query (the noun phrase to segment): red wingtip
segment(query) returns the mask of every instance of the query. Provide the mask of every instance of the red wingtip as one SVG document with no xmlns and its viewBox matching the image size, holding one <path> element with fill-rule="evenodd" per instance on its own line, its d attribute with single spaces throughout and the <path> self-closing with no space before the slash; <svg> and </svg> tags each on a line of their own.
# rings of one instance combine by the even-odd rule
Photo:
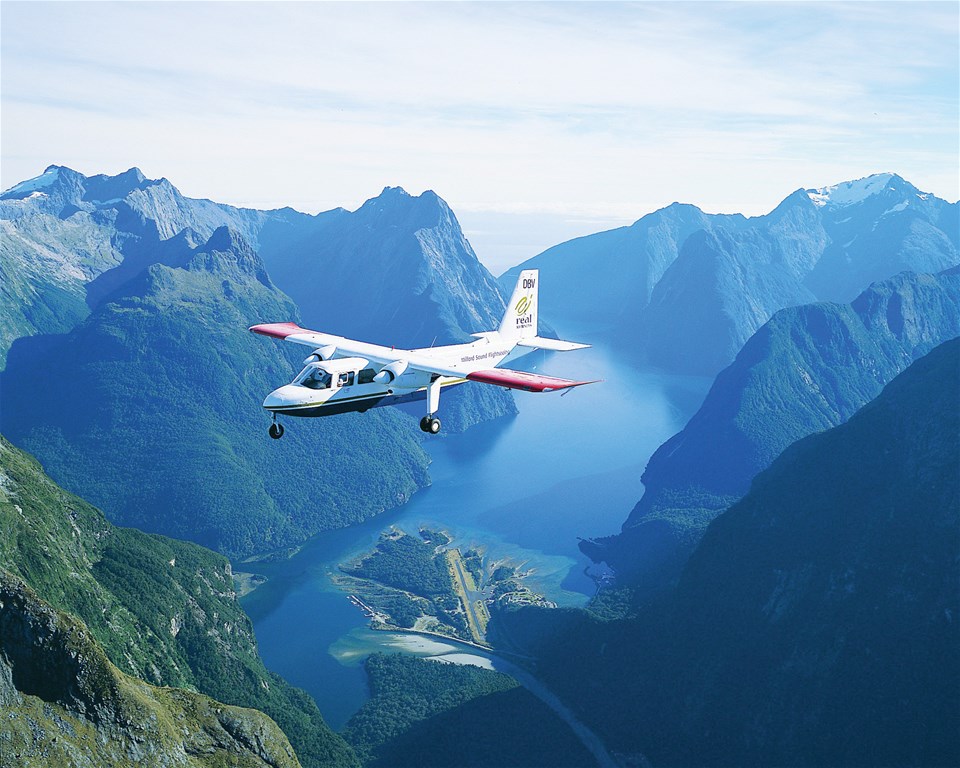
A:
<svg viewBox="0 0 960 768">
<path fill-rule="evenodd" d="M 465 377 L 470 380 L 509 388 L 535 392 L 548 392 L 568 389 L 596 382 L 592 381 L 577 381 L 506 369 L 493 369 L 468 373 Z"/>
<path fill-rule="evenodd" d="M 283 323 L 272 323 L 255 325 L 250 327 L 249 331 L 262 335 L 283 339 L 291 335 L 306 331 L 295 323 L 291 322 L 285 322 Z"/>
</svg>

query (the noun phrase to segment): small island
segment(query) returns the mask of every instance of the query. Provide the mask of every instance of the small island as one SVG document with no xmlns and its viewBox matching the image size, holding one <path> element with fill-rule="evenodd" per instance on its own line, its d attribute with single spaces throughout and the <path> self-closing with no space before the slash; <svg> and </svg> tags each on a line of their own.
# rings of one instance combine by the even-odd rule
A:
<svg viewBox="0 0 960 768">
<path fill-rule="evenodd" d="M 489 648 L 486 632 L 491 610 L 512 605 L 539 605 L 551 608 L 555 605 L 523 585 L 523 578 L 529 574 L 504 561 L 488 562 L 482 549 L 472 548 L 464 552 L 450 545 L 452 539 L 446 532 L 420 528 L 418 537 L 394 528 L 382 533 L 375 549 L 351 563 L 339 565 L 341 572 L 334 580 L 350 594 L 351 601 L 367 613 L 374 629 L 405 630 L 443 636 Z"/>
</svg>

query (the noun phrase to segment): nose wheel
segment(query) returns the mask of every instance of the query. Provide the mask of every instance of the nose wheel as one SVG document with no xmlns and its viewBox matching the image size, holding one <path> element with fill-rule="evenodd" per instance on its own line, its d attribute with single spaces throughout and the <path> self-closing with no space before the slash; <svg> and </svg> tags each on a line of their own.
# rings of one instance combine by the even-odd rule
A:
<svg viewBox="0 0 960 768">
<path fill-rule="evenodd" d="M 440 431 L 441 423 L 439 419 L 429 415 L 422 418 L 420 422 L 420 429 L 426 433 L 431 434 L 436 434 Z"/>
<path fill-rule="evenodd" d="M 278 439 L 282 437 L 284 433 L 284 427 L 278 422 L 274 421 L 270 426 L 268 432 L 271 438 Z"/>
</svg>

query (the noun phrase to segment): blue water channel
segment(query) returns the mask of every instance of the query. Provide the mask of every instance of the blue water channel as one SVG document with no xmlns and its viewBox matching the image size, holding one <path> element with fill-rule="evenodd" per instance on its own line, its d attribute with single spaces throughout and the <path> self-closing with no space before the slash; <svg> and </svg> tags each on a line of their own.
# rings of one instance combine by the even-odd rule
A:
<svg viewBox="0 0 960 768">
<path fill-rule="evenodd" d="M 361 661 L 372 652 L 400 650 L 424 656 L 456 656 L 465 650 L 408 636 L 369 630 L 364 616 L 329 579 L 339 565 L 373 548 L 381 532 L 393 525 L 415 534 L 421 525 L 448 532 L 459 547 L 480 546 L 492 560 L 506 560 L 531 572 L 526 584 L 562 606 L 582 606 L 595 591 L 595 582 L 584 572 L 590 562 L 577 549 L 577 539 L 615 533 L 642 493 L 640 475 L 650 455 L 666 438 L 678 431 L 701 400 L 708 384 L 706 380 L 664 376 L 631 368 L 601 348 L 561 355 L 529 357 L 527 368 L 554 375 L 605 380 L 601 383 L 572 390 L 567 395 L 516 393 L 519 415 L 474 427 L 463 434 L 427 439 L 432 485 L 416 494 L 407 504 L 365 523 L 314 537 L 291 559 L 276 563 L 258 563 L 255 569 L 269 579 L 242 601 L 252 617 L 261 652 L 267 666 L 313 696 L 328 723 L 338 730 L 369 696 Z M 250 565 L 237 565 L 237 570 L 254 570 Z"/>
</svg>

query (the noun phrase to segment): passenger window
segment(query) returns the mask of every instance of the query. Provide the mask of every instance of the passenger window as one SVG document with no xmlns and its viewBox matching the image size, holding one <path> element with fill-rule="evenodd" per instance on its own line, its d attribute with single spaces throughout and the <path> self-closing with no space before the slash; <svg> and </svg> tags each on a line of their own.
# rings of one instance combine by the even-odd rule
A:
<svg viewBox="0 0 960 768">
<path fill-rule="evenodd" d="M 371 368 L 367 368 L 360 371 L 358 375 L 357 384 L 367 384 L 372 383 L 376 374 L 375 370 Z"/>
</svg>

